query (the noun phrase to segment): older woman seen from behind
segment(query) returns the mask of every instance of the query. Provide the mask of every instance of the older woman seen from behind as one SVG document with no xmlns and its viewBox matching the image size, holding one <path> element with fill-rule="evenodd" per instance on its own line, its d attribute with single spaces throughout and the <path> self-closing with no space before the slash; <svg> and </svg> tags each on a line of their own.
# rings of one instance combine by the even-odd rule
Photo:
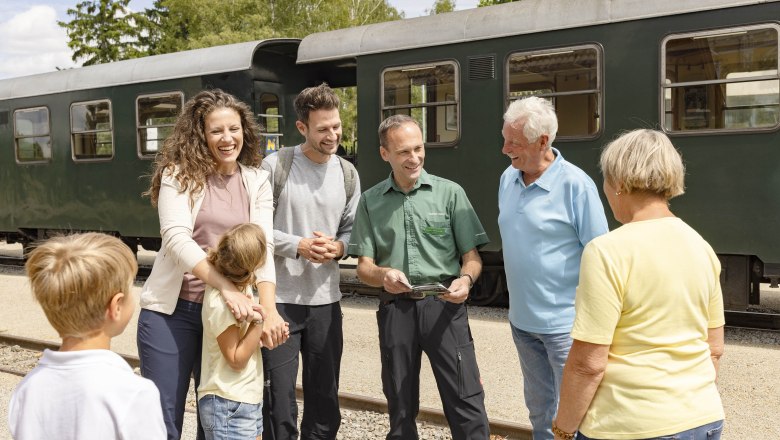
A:
<svg viewBox="0 0 780 440">
<path fill-rule="evenodd" d="M 558 415 L 553 424 L 556 439 L 572 439 L 576 430 L 579 439 L 649 439 L 685 432 L 685 439 L 718 439 L 722 430 L 724 414 L 716 383 L 719 357 L 723 354 L 724 311 L 719 280 L 720 264 L 713 250 L 702 237 L 670 211 L 668 200 L 684 193 L 684 168 L 680 155 L 664 134 L 653 130 L 636 130 L 623 135 L 608 145 L 602 153 L 600 164 L 604 177 L 604 190 L 614 216 L 623 226 L 590 242 L 584 250 L 575 304 L 576 316 L 571 335 L 574 340 L 564 371 Z"/>
</svg>

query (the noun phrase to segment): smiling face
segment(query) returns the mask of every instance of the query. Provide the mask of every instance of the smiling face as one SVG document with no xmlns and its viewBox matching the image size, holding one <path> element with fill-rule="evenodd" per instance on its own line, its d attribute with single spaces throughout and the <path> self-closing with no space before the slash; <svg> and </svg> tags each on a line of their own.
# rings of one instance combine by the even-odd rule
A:
<svg viewBox="0 0 780 440">
<path fill-rule="evenodd" d="M 243 129 L 239 115 L 235 110 L 227 108 L 217 108 L 206 116 L 204 127 L 206 140 L 209 150 L 217 165 L 217 171 L 221 174 L 229 175 L 234 173 L 238 167 L 237 162 L 243 146 Z"/>
<path fill-rule="evenodd" d="M 503 126 L 502 133 L 504 140 L 502 152 L 510 158 L 513 167 L 526 173 L 532 173 L 538 171 L 544 159 L 547 148 L 547 135 L 542 135 L 534 142 L 529 142 L 523 133 L 522 128 L 522 124 L 516 123 L 513 125 L 506 121 Z"/>
<path fill-rule="evenodd" d="M 415 123 L 405 123 L 399 127 L 387 132 L 387 145 L 379 147 L 382 159 L 389 162 L 391 166 L 395 183 L 404 191 L 408 191 L 413 187 L 423 170 L 425 154 L 424 144 L 421 131 Z"/>
<path fill-rule="evenodd" d="M 328 161 L 332 155 L 336 153 L 342 134 L 342 124 L 339 112 L 337 108 L 331 109 L 321 109 L 311 111 L 308 116 L 308 124 L 301 121 L 296 121 L 296 126 L 301 134 L 305 137 L 305 141 L 302 145 L 302 152 L 311 160 L 318 163 L 324 163 Z"/>
</svg>

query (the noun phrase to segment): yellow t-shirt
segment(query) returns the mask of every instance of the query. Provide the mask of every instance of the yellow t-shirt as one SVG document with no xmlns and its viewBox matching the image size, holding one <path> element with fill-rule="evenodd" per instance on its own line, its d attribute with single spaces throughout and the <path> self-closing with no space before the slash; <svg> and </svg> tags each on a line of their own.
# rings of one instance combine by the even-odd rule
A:
<svg viewBox="0 0 780 440">
<path fill-rule="evenodd" d="M 723 419 L 724 413 L 715 381 L 715 373 L 707 341 L 708 329 L 725 325 L 720 281 L 720 264 L 712 249 L 703 238 L 679 218 L 670 217 L 627 224 L 590 242 L 584 250 L 575 302 L 576 316 L 571 335 L 576 340 L 610 346 L 606 371 L 580 427 L 582 434 L 594 438 L 629 439 L 654 437 L 680 432 Z"/>
<path fill-rule="evenodd" d="M 229 327 L 239 325 L 233 314 L 226 305 L 219 291 L 207 285 L 204 297 L 202 313 L 203 331 L 201 377 L 198 393 L 199 398 L 211 394 L 233 401 L 252 404 L 257 404 L 262 401 L 263 393 L 263 364 L 259 346 L 242 371 L 235 371 L 230 367 L 222 354 L 216 338 Z M 242 338 L 246 333 L 250 324 L 245 322 L 240 325 L 240 333 Z"/>
</svg>

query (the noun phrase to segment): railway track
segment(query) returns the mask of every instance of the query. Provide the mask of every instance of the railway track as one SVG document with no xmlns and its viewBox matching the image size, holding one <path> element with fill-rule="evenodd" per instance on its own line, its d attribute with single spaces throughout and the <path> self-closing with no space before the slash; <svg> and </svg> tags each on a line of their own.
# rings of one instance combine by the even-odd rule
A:
<svg viewBox="0 0 780 440">
<path fill-rule="evenodd" d="M 383 414 L 387 414 L 387 404 L 385 400 L 350 393 L 340 392 L 339 397 L 340 407 L 355 411 L 369 411 Z M 490 432 L 498 438 L 528 440 L 532 440 L 532 432 L 530 426 L 501 420 L 492 420 L 490 424 Z M 0 344 L 10 346 L 17 346 L 32 351 L 41 352 L 45 349 L 57 350 L 60 345 L 46 341 L 10 335 L 0 335 Z M 443 412 L 433 408 L 421 407 L 416 420 L 447 427 L 447 422 Z M 137 356 L 119 354 L 134 368 L 138 367 L 140 362 Z M 24 376 L 27 372 L 0 366 L 0 372 L 20 376 Z M 302 390 L 299 385 L 296 390 L 299 399 L 302 399 Z"/>
<path fill-rule="evenodd" d="M 759 330 L 780 331 L 780 314 L 752 311 L 734 311 L 730 310 L 725 312 L 726 325 L 730 327 L 736 327 Z M 362 284 L 353 276 L 346 275 L 345 271 L 352 271 L 357 267 L 353 264 L 347 264 L 341 263 L 342 275 L 342 279 L 341 288 L 342 292 L 361 295 L 372 296 L 378 296 L 380 289 Z M 0 255 L 0 267 L 11 273 L 23 273 L 24 259 L 14 256 Z M 148 277 L 152 267 L 143 265 L 139 267 L 136 279 L 141 282 Z"/>
</svg>

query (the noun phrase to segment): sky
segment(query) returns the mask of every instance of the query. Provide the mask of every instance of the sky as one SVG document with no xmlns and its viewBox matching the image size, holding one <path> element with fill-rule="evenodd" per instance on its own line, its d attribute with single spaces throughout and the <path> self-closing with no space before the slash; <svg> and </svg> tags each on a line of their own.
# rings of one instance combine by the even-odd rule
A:
<svg viewBox="0 0 780 440">
<path fill-rule="evenodd" d="M 78 65 L 71 60 L 71 52 L 67 45 L 67 37 L 64 29 L 58 26 L 57 21 L 68 20 L 67 9 L 75 6 L 79 0 L 0 0 L 0 79 L 29 75 L 52 71 L 58 68 L 68 68 Z M 404 12 L 407 18 L 424 15 L 426 9 L 430 9 L 435 0 L 389 0 L 390 4 Z M 142 10 L 151 6 L 154 0 L 131 0 L 129 5 L 132 10 Z M 456 0 L 456 9 L 461 10 L 477 7 L 478 0 Z"/>
</svg>

